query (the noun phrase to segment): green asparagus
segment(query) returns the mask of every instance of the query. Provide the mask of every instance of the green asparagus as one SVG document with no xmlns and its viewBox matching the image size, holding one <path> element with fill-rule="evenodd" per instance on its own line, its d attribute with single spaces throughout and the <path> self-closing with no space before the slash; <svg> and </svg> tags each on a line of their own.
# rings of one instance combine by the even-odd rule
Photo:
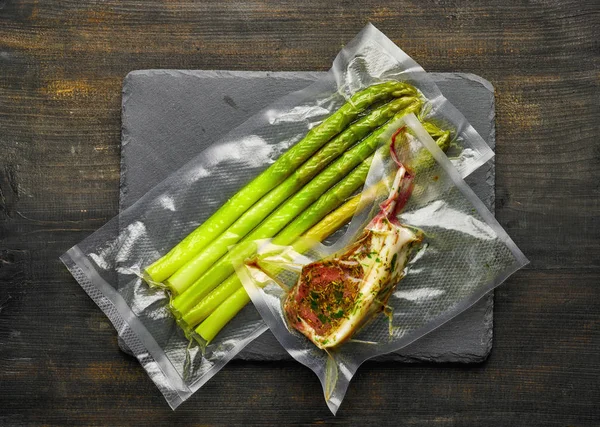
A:
<svg viewBox="0 0 600 427">
<path fill-rule="evenodd" d="M 401 110 L 405 108 L 412 110 L 418 109 L 420 102 L 416 97 L 403 97 L 394 100 L 373 111 L 369 114 L 351 125 L 345 130 L 330 141 L 283 182 L 256 203 L 215 240 L 209 244 L 165 281 L 174 294 L 181 294 L 199 277 L 205 272 L 220 258 L 227 253 L 229 247 L 235 244 L 254 228 L 269 214 L 288 198 L 298 191 L 334 159 L 341 155 L 347 149 L 382 125 Z"/>
<path fill-rule="evenodd" d="M 416 96 L 416 90 L 410 85 L 399 82 L 387 82 L 380 84 L 374 85 L 352 96 L 349 101 L 315 128 L 311 129 L 305 137 L 282 155 L 278 160 L 242 189 L 223 205 L 207 220 L 165 255 L 145 269 L 145 275 L 148 282 L 153 283 L 163 282 L 218 236 L 247 210 L 263 196 L 279 184 L 323 145 L 342 131 L 372 104 L 394 97 L 409 95 Z"/>
<path fill-rule="evenodd" d="M 292 197 L 281 206 L 253 231 L 241 241 L 252 241 L 272 237 L 277 233 L 333 185 L 348 179 L 350 175 L 341 181 L 339 180 L 345 176 L 362 161 L 374 152 L 380 142 L 380 137 L 390 130 L 391 126 L 397 126 L 395 120 L 376 130 L 366 138 L 335 161 Z M 233 272 L 231 261 L 232 254 L 241 249 L 235 248 L 232 252 L 224 256 L 202 275 L 198 278 L 194 277 L 195 282 L 184 292 L 175 298 L 172 302 L 172 306 L 177 313 L 183 315 L 192 308 L 203 298 Z"/>
<path fill-rule="evenodd" d="M 194 331 L 207 342 L 212 341 L 216 335 L 220 332 L 235 315 L 250 302 L 250 298 L 240 282 L 238 289 L 231 295 L 214 311 Z"/>
</svg>

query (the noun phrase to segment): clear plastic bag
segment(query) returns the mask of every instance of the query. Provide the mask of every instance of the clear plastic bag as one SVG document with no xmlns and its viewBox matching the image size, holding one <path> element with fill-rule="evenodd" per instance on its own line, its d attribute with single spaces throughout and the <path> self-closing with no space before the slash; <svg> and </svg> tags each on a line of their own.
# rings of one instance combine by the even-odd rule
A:
<svg viewBox="0 0 600 427">
<path fill-rule="evenodd" d="M 255 308 L 248 304 L 207 346 L 201 346 L 184 335 L 169 310 L 170 296 L 161 288 L 148 286 L 143 279 L 143 269 L 162 256 L 205 220 L 244 185 L 266 168 L 304 136 L 311 129 L 336 110 L 355 92 L 373 84 L 391 80 L 407 81 L 416 87 L 424 98 L 422 117 L 454 132 L 454 142 L 448 153 L 464 177 L 493 156 L 492 151 L 458 111 L 445 99 L 424 70 L 373 26 L 369 25 L 340 52 L 328 74 L 305 89 L 288 95 L 255 115 L 197 156 L 100 229 L 62 255 L 61 259 L 83 288 L 111 320 L 119 334 L 163 393 L 173 409 L 198 389 L 246 345 L 267 329 Z"/>
<path fill-rule="evenodd" d="M 401 224 L 382 223 L 380 214 L 372 220 L 388 192 L 398 167 L 389 155 L 380 154 L 372 164 L 363 194 L 377 186 L 379 197 L 366 199 L 362 209 L 353 219 L 346 233 L 331 246 L 298 242 L 292 246 L 277 246 L 276 239 L 256 241 L 256 257 L 236 260 L 236 271 L 256 307 L 277 339 L 294 358 L 314 371 L 321 381 L 328 406 L 333 413 L 337 411 L 351 379 L 360 365 L 367 359 L 402 348 L 430 332 L 466 309 L 528 262 L 522 253 L 461 177 L 458 172 L 413 114 L 403 117 L 406 127 L 406 142 L 398 145 L 398 156 L 409 170 L 423 159 L 423 153 L 430 153 L 436 161 L 426 168 L 420 167 L 414 178 L 412 194 L 398 217 Z M 300 248 L 312 248 L 304 253 Z"/>
</svg>

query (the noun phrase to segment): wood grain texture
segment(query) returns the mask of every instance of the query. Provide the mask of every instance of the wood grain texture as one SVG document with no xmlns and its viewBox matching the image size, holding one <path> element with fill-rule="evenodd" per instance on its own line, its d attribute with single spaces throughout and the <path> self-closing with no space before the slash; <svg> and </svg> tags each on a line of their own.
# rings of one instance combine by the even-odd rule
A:
<svg viewBox="0 0 600 427">
<path fill-rule="evenodd" d="M 600 10 L 595 1 L 374 1 L 158 1 L 0 0 L 0 425 L 104 425 L 367 424 L 465 426 L 494 425 L 599 426 L 600 298 L 600 231 L 599 56 Z M 497 89 L 496 216 L 531 260 L 530 267 L 512 277 L 496 294 L 495 347 L 488 361 L 475 367 L 383 364 L 366 364 L 355 378 L 337 417 L 330 417 L 314 374 L 295 363 L 266 364 L 238 362 L 229 365 L 177 411 L 172 412 L 138 364 L 118 351 L 114 329 L 58 261 L 58 256 L 116 214 L 118 207 L 120 114 L 120 90 L 123 77 L 134 68 L 170 68 L 260 70 L 326 70 L 339 48 L 370 20 L 430 71 L 473 72 L 491 81 Z"/>
</svg>

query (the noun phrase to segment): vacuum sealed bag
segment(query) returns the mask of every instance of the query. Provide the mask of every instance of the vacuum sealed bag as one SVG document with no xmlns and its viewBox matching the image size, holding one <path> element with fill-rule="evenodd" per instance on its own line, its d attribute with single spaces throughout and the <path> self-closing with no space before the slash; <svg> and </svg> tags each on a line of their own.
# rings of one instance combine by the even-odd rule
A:
<svg viewBox="0 0 600 427">
<path fill-rule="evenodd" d="M 362 192 L 361 205 L 346 232 L 330 247 L 308 239 L 296 241 L 293 245 L 282 246 L 277 238 L 254 241 L 255 256 L 235 259 L 236 271 L 255 306 L 275 336 L 291 356 L 314 371 L 321 381 L 329 408 L 334 414 L 340 405 L 349 383 L 359 366 L 367 359 L 402 348 L 438 327 L 469 307 L 526 263 L 526 258 L 465 182 L 437 144 L 412 113 L 398 120 L 405 125 L 398 130 L 390 144 L 379 149 Z"/>
<path fill-rule="evenodd" d="M 375 151 L 397 130 L 399 118 L 408 113 L 416 113 L 428 132 L 440 145 L 464 177 L 491 158 L 494 154 L 463 116 L 445 99 L 425 71 L 373 26 L 369 25 L 338 54 L 329 73 L 305 89 L 286 96 L 255 115 L 194 158 L 127 209 L 60 257 L 77 281 L 107 315 L 127 345 L 174 408 L 196 391 L 247 344 L 267 329 L 265 323 L 252 305 L 234 270 L 230 249 L 260 239 L 277 238 L 286 245 L 306 235 L 320 241 L 347 224 L 359 207 L 357 193 L 363 186 L 376 156 Z"/>
</svg>

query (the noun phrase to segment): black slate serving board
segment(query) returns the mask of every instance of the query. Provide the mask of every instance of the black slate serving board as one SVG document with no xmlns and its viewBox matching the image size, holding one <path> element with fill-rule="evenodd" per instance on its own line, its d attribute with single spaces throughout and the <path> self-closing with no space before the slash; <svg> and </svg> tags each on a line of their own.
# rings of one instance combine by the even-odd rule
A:
<svg viewBox="0 0 600 427">
<path fill-rule="evenodd" d="M 123 83 L 121 175 L 120 209 L 126 209 L 146 192 L 205 148 L 258 111 L 285 94 L 305 87 L 321 76 L 322 72 L 263 72 L 184 70 L 138 70 L 128 74 Z M 451 362 L 473 363 L 484 360 L 490 352 L 492 344 L 493 294 L 491 293 L 471 308 L 436 330 L 396 353 L 381 356 L 376 360 Z M 446 97 L 458 108 L 493 149 L 495 144 L 494 131 L 494 98 L 493 87 L 488 81 L 471 74 L 452 73 L 436 74 L 432 76 Z M 291 358 L 268 330 L 236 357 L 248 360 L 279 360 Z M 492 160 L 468 177 L 467 181 L 488 207 L 493 211 L 494 197 L 494 165 Z M 127 350 L 120 341 L 121 349 Z"/>
</svg>

